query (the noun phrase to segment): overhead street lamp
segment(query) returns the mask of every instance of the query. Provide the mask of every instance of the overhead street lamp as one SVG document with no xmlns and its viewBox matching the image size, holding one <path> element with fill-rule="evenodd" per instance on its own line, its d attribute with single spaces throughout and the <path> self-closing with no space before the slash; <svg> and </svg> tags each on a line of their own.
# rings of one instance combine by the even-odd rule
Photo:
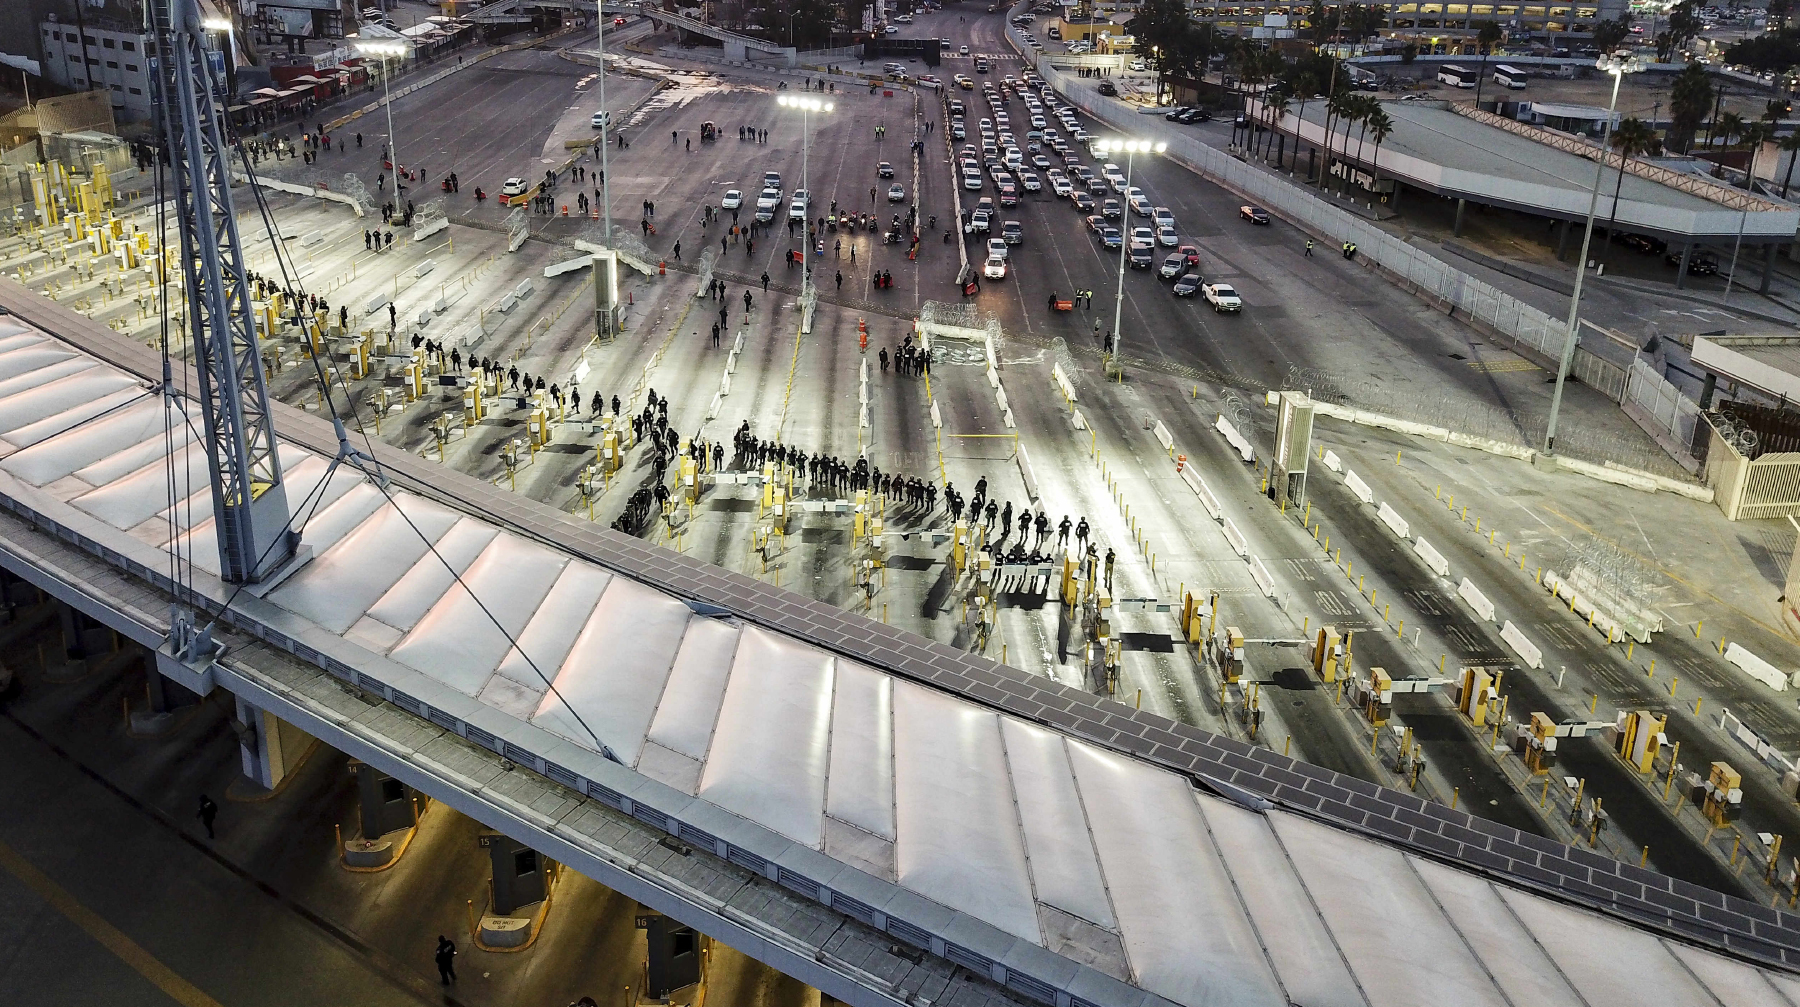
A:
<svg viewBox="0 0 1800 1007">
<path fill-rule="evenodd" d="M 831 113 L 835 104 L 821 99 L 783 95 L 777 98 L 777 104 L 782 107 L 800 109 L 803 116 L 803 154 L 801 188 L 807 193 L 806 216 L 802 221 L 802 298 L 806 298 L 811 292 L 811 264 L 808 256 L 811 250 L 807 237 L 806 227 L 811 217 L 813 195 L 810 190 L 809 179 L 810 115 L 815 112 Z"/>
<path fill-rule="evenodd" d="M 1112 359 L 1122 378 L 1123 370 L 1116 363 L 1122 343 L 1122 310 L 1123 288 L 1128 247 L 1130 243 L 1128 225 L 1130 212 L 1129 199 L 1132 170 L 1136 152 L 1164 153 L 1167 143 L 1141 140 L 1127 140 L 1113 139 L 1100 142 L 1096 149 L 1108 153 L 1124 152 L 1127 156 L 1125 194 L 1127 198 L 1121 214 L 1121 240 L 1118 269 L 1117 290 L 1115 300 L 1115 321 L 1112 331 L 1113 344 Z"/>
<path fill-rule="evenodd" d="M 404 57 L 411 49 L 406 43 L 383 41 L 358 41 L 355 46 L 359 52 L 381 57 L 384 94 L 383 102 L 386 116 L 388 139 L 388 160 L 395 174 L 396 198 L 402 189 L 400 178 L 396 136 L 393 125 L 390 86 L 391 73 L 387 61 L 389 57 L 396 56 Z"/>
<path fill-rule="evenodd" d="M 226 34 L 223 64 L 226 77 L 226 90 L 228 100 L 235 93 L 236 82 L 235 65 L 235 27 L 233 19 L 215 16 L 202 19 L 202 29 L 212 32 L 222 32 Z M 227 99 L 226 108 L 231 104 Z"/>
<path fill-rule="evenodd" d="M 1608 112 L 1596 158 L 1596 169 L 1571 298 L 1565 343 L 1560 358 L 1547 424 L 1543 451 L 1553 453 L 1562 394 L 1578 340 L 1578 312 L 1601 184 L 1606 166 L 1605 155 L 1612 126 L 1621 82 L 1624 75 L 1641 71 L 1645 66 L 1630 50 L 1621 49 L 1601 56 L 1596 62 L 1597 69 L 1612 75 L 1613 80 Z"/>
</svg>

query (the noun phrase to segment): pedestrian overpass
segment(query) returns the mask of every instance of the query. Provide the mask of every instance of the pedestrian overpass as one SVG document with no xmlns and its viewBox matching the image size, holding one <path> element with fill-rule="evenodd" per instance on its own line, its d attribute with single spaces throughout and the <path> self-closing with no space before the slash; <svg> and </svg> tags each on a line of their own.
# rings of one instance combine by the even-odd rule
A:
<svg viewBox="0 0 1800 1007">
<path fill-rule="evenodd" d="M 158 655 L 159 670 L 200 693 L 223 688 L 237 697 L 245 771 L 266 785 L 277 782 L 297 728 L 614 889 L 857 1007 L 1220 1007 L 1671 1003 L 1800 1006 L 1800 928 L 1792 915 L 1723 896 L 1099 699 L 614 533 L 401 451 L 374 448 L 380 479 L 333 460 L 339 440 L 326 420 L 279 404 L 274 415 L 302 553 L 283 578 L 241 590 L 219 580 L 207 465 L 194 402 L 160 395 L 161 357 L 3 278 L 0 285 L 0 566 Z M 187 603 L 218 613 L 217 650 L 167 644 L 174 608 Z"/>
<path fill-rule="evenodd" d="M 729 61 L 744 62 L 751 59 L 750 53 L 758 53 L 765 58 L 772 57 L 779 58 L 782 66 L 793 67 L 798 65 L 797 49 L 792 46 L 783 46 L 758 38 L 738 33 L 680 14 L 646 6 L 638 8 L 636 12 L 665 26 L 719 41 L 724 49 L 723 58 Z"/>
</svg>

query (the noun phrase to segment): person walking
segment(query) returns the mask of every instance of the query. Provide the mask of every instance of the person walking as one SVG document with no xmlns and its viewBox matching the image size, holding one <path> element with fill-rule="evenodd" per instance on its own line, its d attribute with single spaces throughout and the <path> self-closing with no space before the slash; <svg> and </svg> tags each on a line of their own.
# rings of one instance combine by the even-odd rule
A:
<svg viewBox="0 0 1800 1007">
<path fill-rule="evenodd" d="M 197 816 L 203 824 L 209 839 L 216 838 L 214 825 L 218 811 L 218 806 L 208 795 L 202 794 L 199 798 Z"/>
<path fill-rule="evenodd" d="M 764 271 L 761 277 L 762 286 L 766 294 L 769 287 L 770 277 L 768 273 Z"/>
<path fill-rule="evenodd" d="M 674 258 L 677 262 L 681 261 L 681 244 L 679 240 L 674 243 L 672 251 Z"/>
<path fill-rule="evenodd" d="M 1304 257 L 1312 257 L 1314 245 L 1313 239 L 1308 238 L 1305 244 L 1305 248 Z"/>
<path fill-rule="evenodd" d="M 434 960 L 440 975 L 441 984 L 448 986 L 456 980 L 454 968 L 454 961 L 457 951 L 455 943 L 443 935 L 439 935 L 436 949 L 434 953 Z"/>
<path fill-rule="evenodd" d="M 878 356 L 880 369 L 883 374 L 887 372 L 889 364 L 889 354 L 887 348 L 884 347 L 880 349 Z"/>
<path fill-rule="evenodd" d="M 841 271 L 837 271 L 835 277 L 837 289 L 841 291 L 843 280 L 843 275 Z"/>
<path fill-rule="evenodd" d="M 1113 548 L 1109 547 L 1105 555 L 1104 575 L 1106 588 L 1109 593 L 1112 591 L 1113 583 L 1113 576 L 1116 554 Z"/>
</svg>

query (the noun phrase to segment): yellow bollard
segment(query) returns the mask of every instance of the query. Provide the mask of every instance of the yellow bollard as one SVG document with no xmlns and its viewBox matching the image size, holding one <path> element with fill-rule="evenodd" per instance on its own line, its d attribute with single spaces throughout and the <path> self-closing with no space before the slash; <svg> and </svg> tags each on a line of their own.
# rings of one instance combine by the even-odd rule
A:
<svg viewBox="0 0 1800 1007">
<path fill-rule="evenodd" d="M 1453 788 L 1453 796 L 1450 805 L 1451 810 L 1455 810 L 1459 797 L 1459 788 Z"/>
</svg>

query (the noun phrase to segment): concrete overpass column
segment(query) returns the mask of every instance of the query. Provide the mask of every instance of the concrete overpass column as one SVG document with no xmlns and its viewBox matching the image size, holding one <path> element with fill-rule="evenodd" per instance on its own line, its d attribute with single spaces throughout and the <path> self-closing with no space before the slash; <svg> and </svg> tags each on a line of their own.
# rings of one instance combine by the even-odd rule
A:
<svg viewBox="0 0 1800 1007">
<path fill-rule="evenodd" d="M 783 49 L 784 66 L 791 69 L 799 67 L 798 58 L 798 52 L 797 48 L 791 47 L 787 47 Z"/>
<path fill-rule="evenodd" d="M 1675 285 L 1675 289 L 1683 289 L 1688 272 L 1688 268 L 1694 245 L 1691 240 L 1683 243 Z"/>
<path fill-rule="evenodd" d="M 1466 205 L 1466 198 L 1458 198 L 1453 223 L 1453 237 L 1461 237 L 1463 221 Z"/>
<path fill-rule="evenodd" d="M 1559 262 L 1564 261 L 1571 227 L 1571 222 L 1567 220 L 1562 220 L 1557 222 L 1558 235 L 1556 256 Z"/>
<path fill-rule="evenodd" d="M 723 58 L 728 61 L 741 62 L 747 61 L 746 49 L 743 43 L 728 39 L 723 41 Z"/>
<path fill-rule="evenodd" d="M 1758 292 L 1765 295 L 1769 292 L 1775 256 L 1778 246 L 1772 243 L 1765 246 L 1763 268 Z"/>
<path fill-rule="evenodd" d="M 273 714 L 255 707 L 241 698 L 237 698 L 235 728 L 239 738 L 242 771 L 244 775 L 266 789 L 275 789 L 300 762 L 314 742 L 313 738 L 293 725 L 282 721 Z"/>
</svg>

